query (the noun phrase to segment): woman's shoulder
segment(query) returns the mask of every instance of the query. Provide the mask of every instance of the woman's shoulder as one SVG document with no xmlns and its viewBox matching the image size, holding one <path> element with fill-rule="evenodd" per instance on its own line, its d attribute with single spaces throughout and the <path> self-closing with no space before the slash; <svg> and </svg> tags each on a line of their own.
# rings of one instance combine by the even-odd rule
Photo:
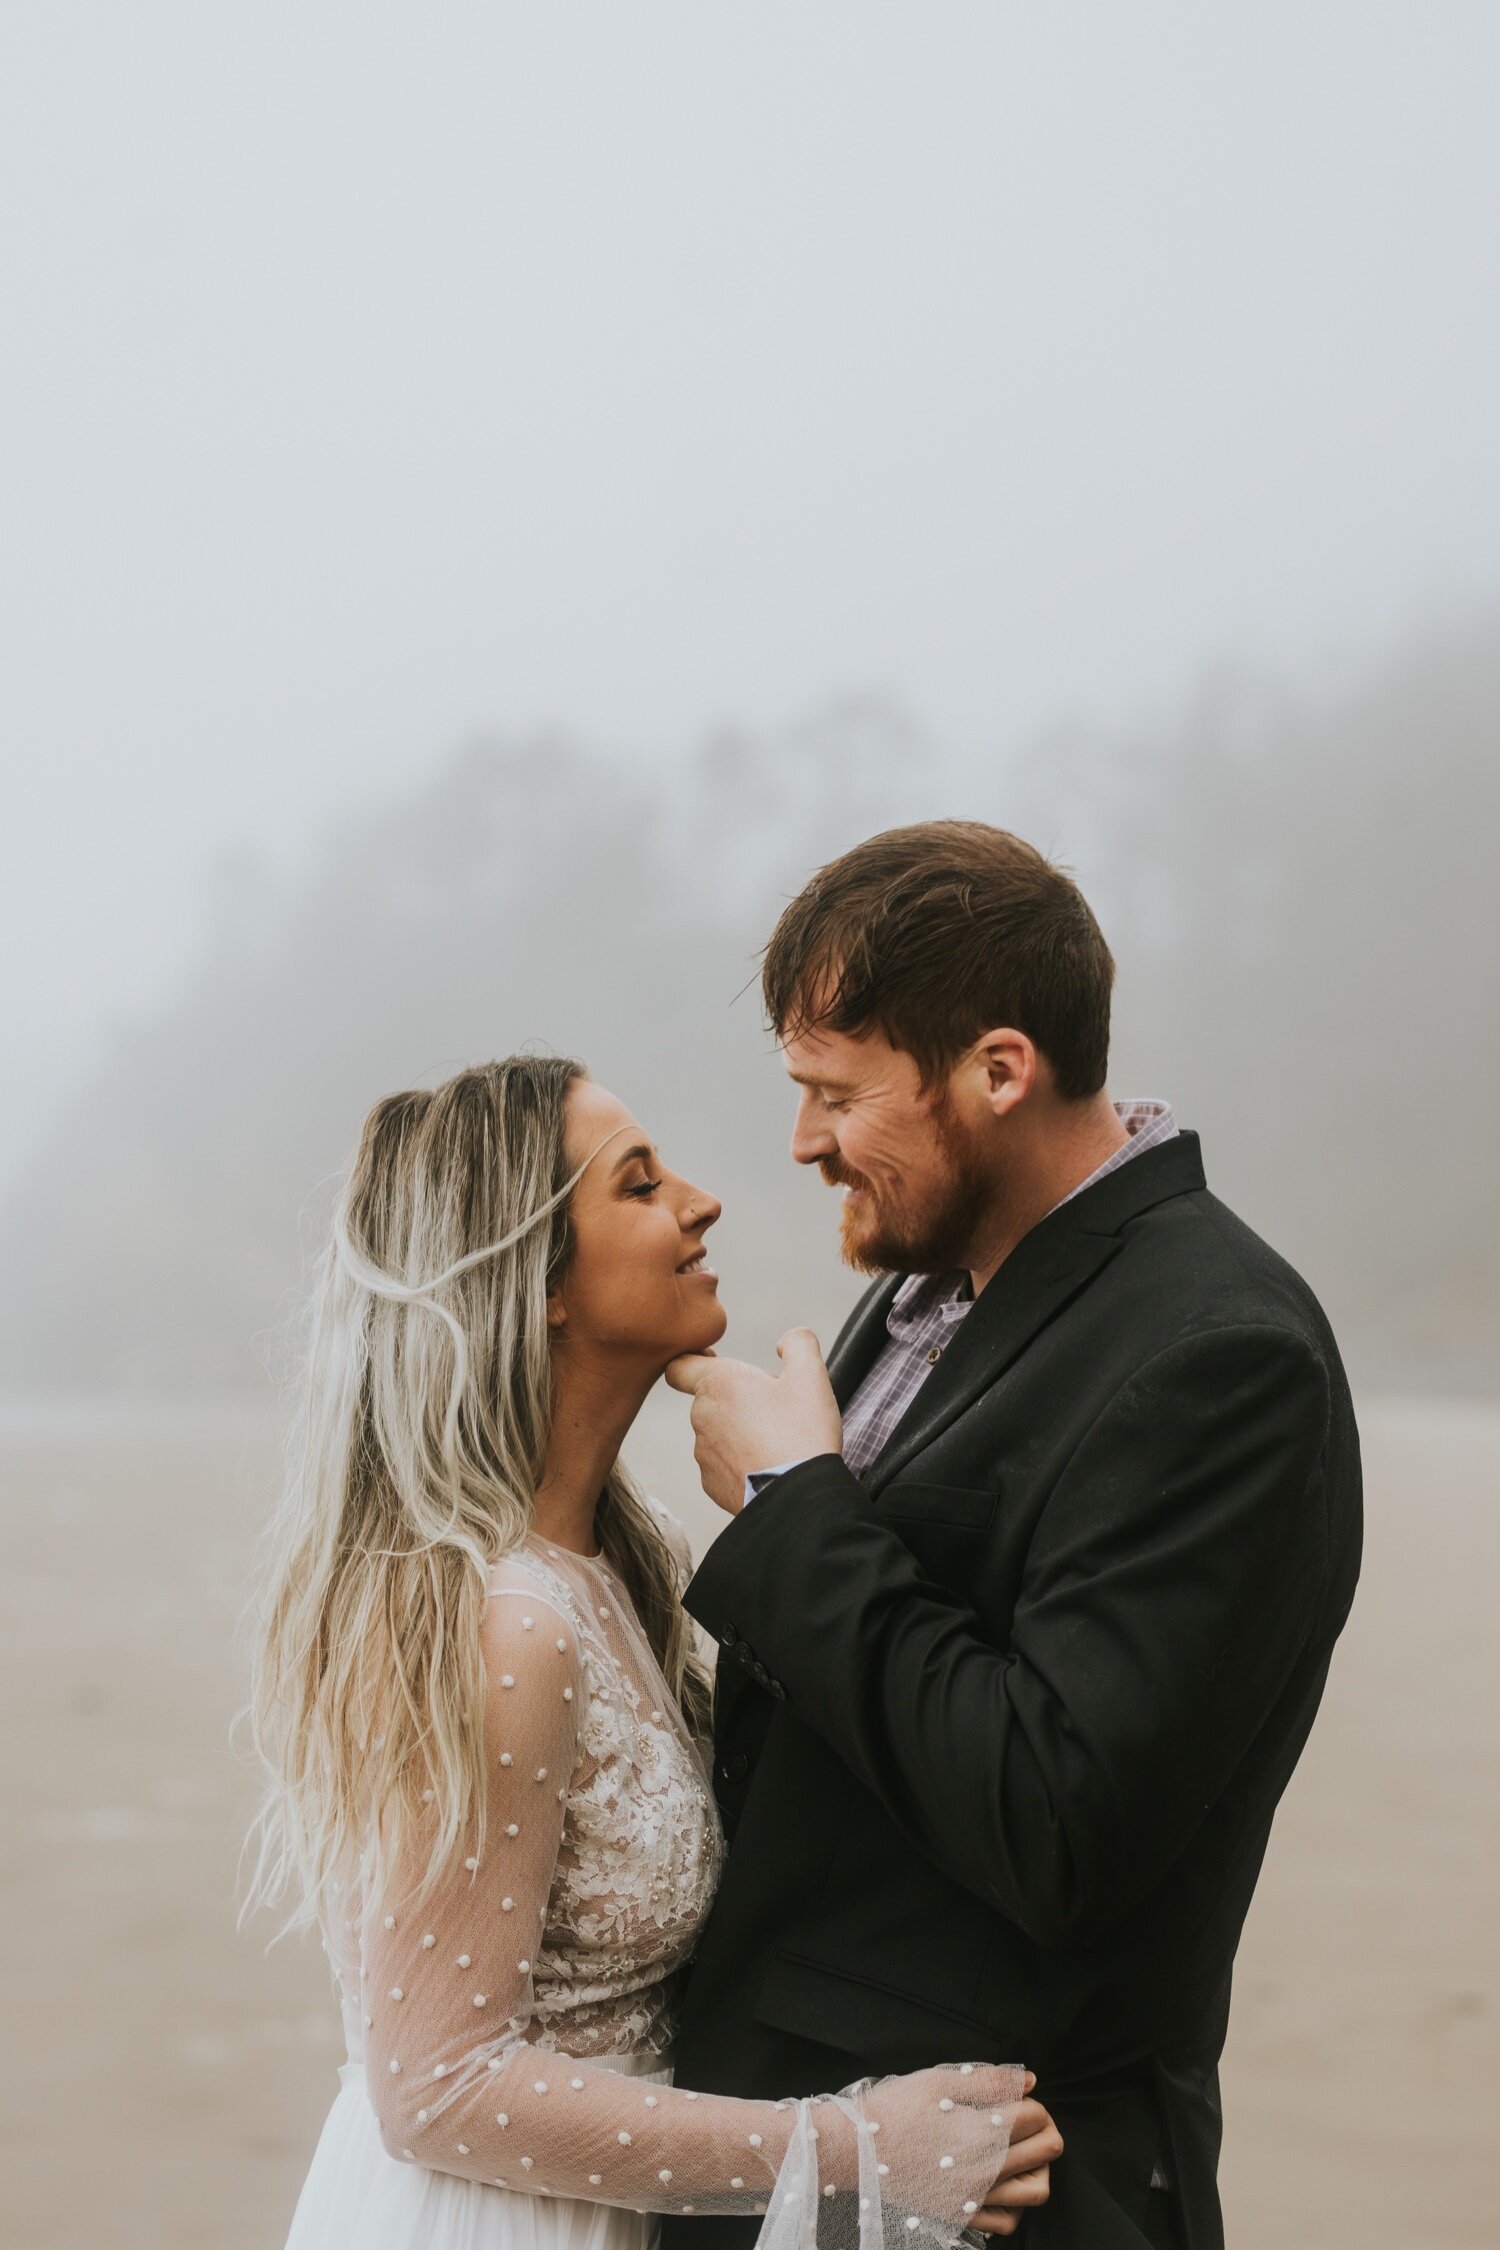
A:
<svg viewBox="0 0 1500 2250">
<path fill-rule="evenodd" d="M 579 1608 L 565 1575 L 548 1563 L 547 1557 L 526 1544 L 516 1548 L 489 1567 L 488 1594 L 491 1613 L 511 1611 L 518 1603 L 524 1608 L 537 1606 L 577 1630 Z"/>
<path fill-rule="evenodd" d="M 696 1568 L 695 1558 L 685 1529 L 678 1517 L 652 1494 L 644 1494 L 645 1503 L 659 1527 L 684 1581 L 691 1578 Z"/>
</svg>

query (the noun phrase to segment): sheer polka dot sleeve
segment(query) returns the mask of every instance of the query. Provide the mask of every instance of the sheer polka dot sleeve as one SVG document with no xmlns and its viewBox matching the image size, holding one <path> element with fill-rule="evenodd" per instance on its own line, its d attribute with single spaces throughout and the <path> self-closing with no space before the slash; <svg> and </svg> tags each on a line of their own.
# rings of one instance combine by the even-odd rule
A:
<svg viewBox="0 0 1500 2250">
<path fill-rule="evenodd" d="M 694 1574 L 695 1564 L 693 1553 L 686 1531 L 680 1520 L 662 1503 L 654 1497 L 647 1495 L 647 1504 L 660 1527 L 678 1573 L 681 1584 L 685 1586 Z"/>
<path fill-rule="evenodd" d="M 911 2240 L 951 2245 L 999 2170 L 1022 2080 L 1017 2068 L 957 2064 L 804 2102 L 754 2102 L 682 2091 L 555 2051 L 537 2008 L 537 1954 L 565 1841 L 565 1811 L 580 1754 L 580 1711 L 590 1690 L 590 1659 L 571 1620 L 523 1587 L 493 1595 L 485 1624 L 489 1790 L 485 1836 L 422 1903 L 402 1903 L 399 1881 L 367 1913 L 362 1952 L 365 2049 L 371 2094 L 387 2150 L 399 2159 L 528 2192 L 664 2212 L 763 2214 L 779 2250 L 812 2245 L 818 2217 L 834 2207 L 853 2222 L 847 2240 L 861 2250 L 879 2250 L 893 2210 Z"/>
</svg>

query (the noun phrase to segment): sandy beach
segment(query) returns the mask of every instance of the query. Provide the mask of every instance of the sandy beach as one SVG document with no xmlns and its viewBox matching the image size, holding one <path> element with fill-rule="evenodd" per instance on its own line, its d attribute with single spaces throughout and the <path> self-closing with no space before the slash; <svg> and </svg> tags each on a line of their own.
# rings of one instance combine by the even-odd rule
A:
<svg viewBox="0 0 1500 2250">
<path fill-rule="evenodd" d="M 7 2034 L 0 2052 L 0 2241 L 23 2250 L 278 2250 L 328 2100 L 340 2047 L 325 1966 L 315 1940 L 264 1948 L 267 1930 L 235 1931 L 236 1856 L 256 1784 L 228 1749 L 231 1719 L 244 1698 L 247 1654 L 238 1628 L 276 1451 L 269 1421 L 225 1412 L 12 1418 L 0 1425 L 6 1820 L 1 1852 Z M 1500 2064 L 1500 1655 L 1490 1610 L 1500 1554 L 1500 1408 L 1365 1400 L 1369 1536 L 1364 1584 L 1312 1742 L 1283 1808 L 1243 1946 L 1224 2078 L 1227 2130 L 1223 2176 L 1230 2250 L 1365 2250 L 1378 2241 L 1445 2250 L 1500 2244 L 1500 2203 L 1489 2153 Z M 716 1526 L 694 1486 L 677 1401 L 655 1403 L 634 1459 L 702 1545 Z"/>
</svg>

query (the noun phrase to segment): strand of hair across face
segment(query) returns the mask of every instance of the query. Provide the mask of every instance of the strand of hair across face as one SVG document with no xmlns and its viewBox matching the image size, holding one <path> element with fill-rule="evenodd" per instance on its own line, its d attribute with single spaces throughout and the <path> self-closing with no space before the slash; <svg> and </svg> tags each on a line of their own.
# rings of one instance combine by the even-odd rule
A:
<svg viewBox="0 0 1500 2250">
<path fill-rule="evenodd" d="M 462 1401 L 468 1378 L 468 1351 L 460 1322 L 445 1307 L 432 1301 L 432 1293 L 474 1266 L 513 1247 L 568 1199 L 602 1149 L 630 1125 L 618 1126 L 595 1146 L 570 1178 L 553 1195 L 506 1235 L 469 1253 L 430 1279 L 413 1283 L 400 1283 L 361 1252 L 350 1238 L 348 1224 L 349 1190 L 340 1200 L 334 1215 L 333 1233 L 337 1259 L 350 1278 L 373 1295 L 434 1313 L 447 1327 L 454 1343 L 455 1365 L 444 1416 L 443 1441 L 444 1463 L 451 1471 L 455 1460 Z"/>
<path fill-rule="evenodd" d="M 469 1253 L 430 1279 L 414 1283 L 400 1283 L 371 1261 L 350 1240 L 347 1227 L 348 1195 L 342 1198 L 334 1217 L 334 1233 L 340 1261 L 353 1279 L 373 1293 L 395 1301 L 417 1301 L 479 1263 L 513 1246 L 569 1197 L 601 1150 L 622 1132 L 633 1129 L 625 1123 L 604 1137 L 562 1187 L 508 1234 Z"/>
</svg>

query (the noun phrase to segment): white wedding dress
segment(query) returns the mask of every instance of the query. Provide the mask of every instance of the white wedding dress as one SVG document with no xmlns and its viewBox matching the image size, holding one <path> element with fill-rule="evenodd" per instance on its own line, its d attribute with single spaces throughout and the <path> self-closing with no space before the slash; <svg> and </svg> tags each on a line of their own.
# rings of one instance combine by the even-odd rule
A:
<svg viewBox="0 0 1500 2250">
<path fill-rule="evenodd" d="M 650 2250 L 658 2213 L 763 2214 L 766 2250 L 951 2246 L 999 2169 L 1021 2087 L 1020 2068 L 959 2063 L 808 2101 L 758 2102 L 672 2089 L 670 2063 L 675 1989 L 715 1890 L 724 1851 L 708 1772 L 611 1567 L 532 1537 L 491 1572 L 486 1730 L 489 1776 L 486 1840 L 420 1905 L 389 1896 L 367 1914 L 357 1894 L 326 1938 L 339 1982 L 349 2056 L 295 2213 L 286 2250 Z"/>
</svg>

